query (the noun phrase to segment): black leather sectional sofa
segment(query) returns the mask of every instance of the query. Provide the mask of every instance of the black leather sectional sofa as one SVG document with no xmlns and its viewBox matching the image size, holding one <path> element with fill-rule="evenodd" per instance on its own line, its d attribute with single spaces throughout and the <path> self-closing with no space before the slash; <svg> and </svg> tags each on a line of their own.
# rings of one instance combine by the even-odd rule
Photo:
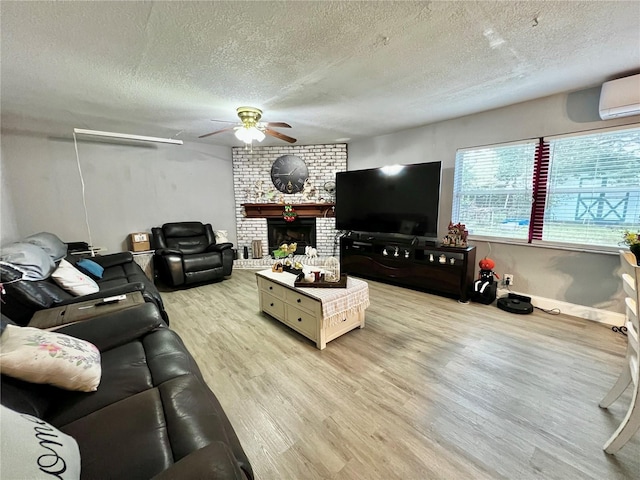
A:
<svg viewBox="0 0 640 480">
<path fill-rule="evenodd" d="M 20 241 L 3 251 L 0 260 L 0 275 L 5 291 L 2 295 L 2 328 L 0 366 L 0 404 L 12 411 L 0 416 L 0 422 L 5 423 L 11 417 L 37 424 L 35 446 L 46 449 L 44 456 L 12 464 L 5 453 L 8 445 L 20 454 L 24 447 L 16 441 L 15 429 L 1 428 L 0 475 L 4 478 L 34 478 L 18 470 L 19 466 L 46 463 L 51 468 L 55 447 L 62 446 L 37 423 L 42 421 L 74 439 L 79 448 L 80 479 L 225 479 L 253 480 L 252 468 L 233 429 L 218 400 L 206 384 L 194 359 L 177 334 L 168 328 L 168 318 L 159 292 L 128 252 L 94 257 L 90 259 L 104 269 L 96 280 L 99 292 L 75 296 L 63 289 L 52 279 L 54 266 L 59 267 L 67 250 L 63 243 L 50 234 L 43 234 L 38 239 L 52 240 L 52 247 L 45 246 L 46 254 L 37 249 L 31 255 L 21 254 L 32 248 Z M 136 291 L 143 293 L 144 304 L 65 326 L 55 331 L 92 343 L 98 348 L 100 360 L 99 383 L 96 391 L 73 391 L 42 383 L 31 377 L 19 376 L 23 365 L 40 376 L 42 356 L 56 356 L 58 346 L 30 336 L 41 337 L 40 330 L 24 328 L 37 310 Z M 30 337 L 27 342 L 31 349 L 16 367 L 5 362 L 13 340 L 21 334 Z M 79 361 L 69 353 L 62 361 Z M 78 262 L 72 254 L 65 258 L 71 264 Z M 40 270 L 50 273 L 38 275 L 39 264 L 49 264 Z M 67 344 L 79 343 L 68 337 L 62 337 Z M 36 278 L 26 279 L 34 270 Z M 56 469 L 61 459 L 54 458 Z M 6 334 L 11 329 L 19 334 Z M 5 330 L 6 323 L 14 325 Z M 17 264 L 26 257 L 26 263 Z M 91 347 L 94 357 L 98 353 Z"/>
<path fill-rule="evenodd" d="M 216 397 L 206 384 L 196 363 L 178 335 L 167 327 L 157 307 L 150 302 L 115 313 L 66 326 L 56 331 L 91 342 L 100 350 L 102 373 L 98 391 L 88 393 L 64 390 L 53 386 L 25 382 L 5 375 L 1 376 L 1 403 L 10 409 L 42 419 L 77 441 L 80 450 L 81 478 L 94 480 L 119 478 L 144 479 L 253 479 L 252 468 L 229 421 Z M 5 465 L 1 471 L 13 478 Z"/>
<path fill-rule="evenodd" d="M 133 255 L 129 252 L 121 252 L 107 255 L 94 257 L 90 259 L 101 265 L 104 269 L 102 277 L 94 279 L 100 288 L 99 292 L 89 295 L 75 296 L 65 290 L 55 283 L 50 276 L 42 280 L 30 281 L 20 280 L 22 273 L 7 264 L 0 264 L 0 275 L 6 292 L 3 296 L 2 312 L 13 321 L 20 325 L 26 325 L 36 311 L 84 301 L 140 291 L 145 301 L 157 306 L 162 317 L 168 325 L 169 321 L 159 291 L 151 280 L 147 278 L 140 266 L 133 261 Z M 67 261 L 74 265 L 80 258 L 70 254 L 66 256 Z"/>
</svg>

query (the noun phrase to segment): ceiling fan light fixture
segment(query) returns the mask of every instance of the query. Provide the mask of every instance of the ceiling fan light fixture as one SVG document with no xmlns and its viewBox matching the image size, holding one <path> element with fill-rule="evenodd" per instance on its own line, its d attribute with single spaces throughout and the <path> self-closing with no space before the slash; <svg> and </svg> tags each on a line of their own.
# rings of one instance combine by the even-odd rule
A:
<svg viewBox="0 0 640 480">
<path fill-rule="evenodd" d="M 251 140 L 250 133 L 247 128 L 243 127 L 240 127 L 235 130 L 235 134 L 236 138 L 246 143 L 251 143 Z"/>
<path fill-rule="evenodd" d="M 264 133 L 262 131 L 255 127 L 252 127 L 254 139 L 258 141 L 258 142 L 262 142 L 265 138 L 266 137 Z"/>
<path fill-rule="evenodd" d="M 247 147 L 252 144 L 253 140 L 261 142 L 265 139 L 267 135 L 290 143 L 294 143 L 298 140 L 273 129 L 276 128 L 292 128 L 288 123 L 282 122 L 260 122 L 262 115 L 262 110 L 252 107 L 239 107 L 236 112 L 241 121 L 239 125 L 218 130 L 200 136 L 197 138 L 205 138 L 220 133 L 233 130 L 236 138 L 242 141 Z"/>
<path fill-rule="evenodd" d="M 265 134 L 254 126 L 248 128 L 246 127 L 241 127 L 236 129 L 235 133 L 235 137 L 247 144 L 251 144 L 253 140 L 257 140 L 259 142 L 263 141 L 265 137 Z"/>
</svg>

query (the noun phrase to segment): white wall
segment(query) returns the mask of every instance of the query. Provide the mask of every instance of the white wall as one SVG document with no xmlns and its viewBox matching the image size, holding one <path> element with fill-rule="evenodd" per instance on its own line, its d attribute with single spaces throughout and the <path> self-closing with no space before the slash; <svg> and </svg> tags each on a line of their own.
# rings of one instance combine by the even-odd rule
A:
<svg viewBox="0 0 640 480">
<path fill-rule="evenodd" d="M 127 144 L 119 140 L 110 143 L 79 136 L 78 150 L 85 183 L 86 200 L 93 245 L 105 247 L 111 252 L 127 250 L 128 233 L 147 231 L 166 222 L 195 220 L 213 224 L 214 229 L 229 230 L 230 240 L 235 243 L 235 227 L 231 148 L 194 143 L 187 143 L 181 146 L 135 142 Z M 72 136 L 61 138 L 3 132 L 2 139 L 3 161 L 3 181 L 9 186 L 19 237 L 43 231 L 53 232 L 65 241 L 89 241 L 82 202 L 81 185 Z M 5 192 L 3 187 L 3 231 L 5 227 Z"/>
<path fill-rule="evenodd" d="M 0 238 L 0 245 L 18 240 L 19 236 L 18 232 L 18 228 L 14 212 L 13 202 L 11 196 L 11 190 L 6 179 L 6 175 L 4 163 L 5 156 L 0 152 Z M 3 146 L 2 151 L 5 150 Z"/>
<path fill-rule="evenodd" d="M 441 161 L 443 165 L 439 222 L 440 238 L 446 233 L 448 223 L 451 218 L 454 166 L 456 149 L 461 148 L 606 127 L 640 122 L 640 116 L 602 122 L 598 115 L 599 87 L 586 90 L 553 96 L 405 131 L 355 142 L 349 144 L 348 170 L 355 170 L 393 164 L 404 164 Z M 496 270 L 499 274 L 510 273 L 516 276 L 513 290 L 531 295 L 617 313 L 623 313 L 617 268 L 620 263 L 616 255 L 584 253 L 537 247 L 492 243 L 490 256 L 496 261 Z M 477 260 L 490 253 L 488 245 L 483 242 L 471 242 L 478 247 Z"/>
</svg>

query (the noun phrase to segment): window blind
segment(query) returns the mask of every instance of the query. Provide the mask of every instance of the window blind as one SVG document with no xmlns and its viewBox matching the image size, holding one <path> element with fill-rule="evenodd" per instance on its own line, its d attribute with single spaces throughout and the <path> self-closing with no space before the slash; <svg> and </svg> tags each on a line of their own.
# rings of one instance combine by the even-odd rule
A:
<svg viewBox="0 0 640 480">
<path fill-rule="evenodd" d="M 615 127 L 587 133 L 549 137 L 528 141 L 463 149 L 456 152 L 452 220 L 466 224 L 471 235 L 554 245 L 597 246 L 606 249 L 619 248 L 625 230 L 640 232 L 640 127 L 635 125 L 630 127 Z"/>
<path fill-rule="evenodd" d="M 640 128 L 623 130 L 609 131 L 577 136 L 553 138 L 543 141 L 543 148 L 546 152 L 541 159 L 541 186 L 546 189 L 542 222 L 534 205 L 532 216 L 534 223 L 531 236 L 535 240 L 575 244 L 610 246 L 619 246 L 624 229 L 640 230 Z M 544 193 L 538 190 L 538 196 Z"/>
<path fill-rule="evenodd" d="M 456 152 L 452 217 L 454 223 L 460 222 L 466 225 L 470 235 L 495 237 L 527 240 L 529 236 L 533 187 L 533 176 L 538 140 L 460 150 Z"/>
</svg>

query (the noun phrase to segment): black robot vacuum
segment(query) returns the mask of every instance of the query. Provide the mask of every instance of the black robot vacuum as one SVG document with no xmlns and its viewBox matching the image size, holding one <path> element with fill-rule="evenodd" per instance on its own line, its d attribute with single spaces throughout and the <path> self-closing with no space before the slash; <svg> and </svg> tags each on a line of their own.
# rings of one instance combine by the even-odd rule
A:
<svg viewBox="0 0 640 480">
<path fill-rule="evenodd" d="M 502 297 L 497 300 L 497 307 L 501 309 L 510 313 L 519 314 L 529 314 L 533 312 L 533 306 L 531 303 L 531 299 L 530 297 L 509 293 L 507 297 Z"/>
</svg>

